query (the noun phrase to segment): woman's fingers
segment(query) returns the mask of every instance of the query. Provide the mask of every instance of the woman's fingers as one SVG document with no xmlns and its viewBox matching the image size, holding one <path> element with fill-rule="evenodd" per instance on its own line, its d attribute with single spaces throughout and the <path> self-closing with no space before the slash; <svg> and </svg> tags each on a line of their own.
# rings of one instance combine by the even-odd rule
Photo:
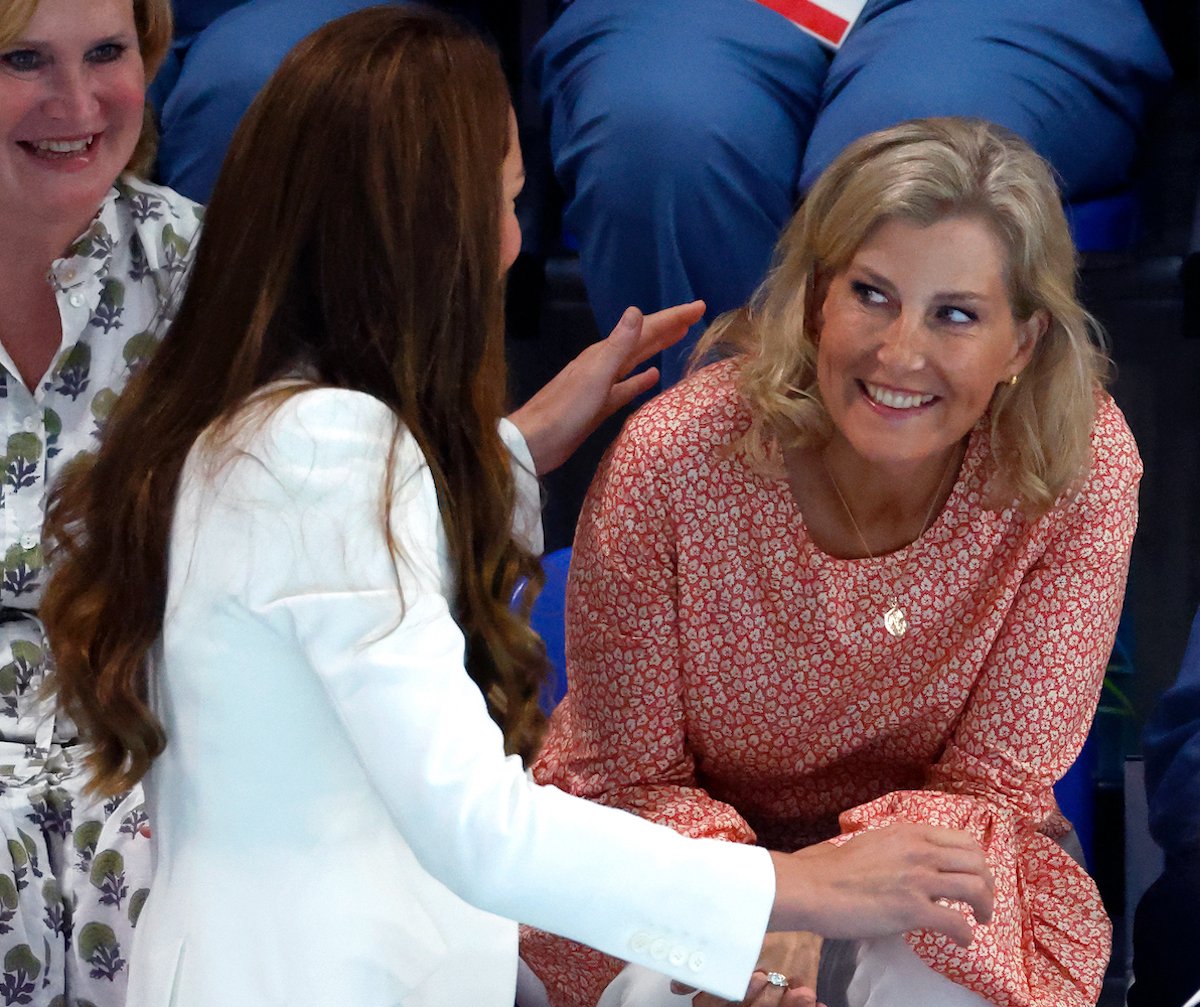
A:
<svg viewBox="0 0 1200 1007">
<path fill-rule="evenodd" d="M 752 975 L 745 999 L 738 1004 L 730 1004 L 706 993 L 697 993 L 695 989 L 675 981 L 670 983 L 670 991 L 676 995 L 695 993 L 693 1004 L 697 1007 L 826 1007 L 817 1001 L 815 991 L 802 985 L 794 988 L 772 984 L 762 970 L 756 970 Z"/>
<path fill-rule="evenodd" d="M 770 982 L 764 972 L 756 971 L 753 975 L 743 1007 L 818 1007 L 815 993 L 810 987 L 802 986 L 793 987 L 776 985 Z"/>
<path fill-rule="evenodd" d="M 965 903 L 970 906 L 978 923 L 988 923 L 992 917 L 994 905 L 994 879 L 982 850 L 972 836 L 965 832 L 919 825 L 904 826 L 923 847 L 929 872 L 918 884 L 932 905 L 931 921 L 926 926 L 944 933 L 961 946 L 969 945 L 972 939 L 970 923 L 960 911 L 944 906 L 945 902 Z M 942 923 L 952 929 L 942 931 Z"/>
<path fill-rule="evenodd" d="M 916 823 L 899 823 L 896 827 L 909 830 L 921 836 L 928 842 L 933 845 L 950 849 L 957 849 L 981 854 L 979 843 L 971 833 L 959 829 Z"/>
<path fill-rule="evenodd" d="M 609 415 L 619 409 L 628 404 L 642 394 L 651 390 L 657 385 L 660 371 L 654 367 L 650 367 L 614 384 L 609 394 L 609 399 L 606 405 L 606 410 Z"/>
<path fill-rule="evenodd" d="M 956 830 L 944 830 L 926 826 L 919 826 L 932 854 L 931 866 L 938 874 L 929 880 L 931 898 L 965 903 L 970 905 L 978 922 L 987 923 L 992 917 L 994 906 L 994 879 L 982 850 L 969 834 Z"/>
<path fill-rule="evenodd" d="M 937 860 L 938 869 L 947 873 L 963 873 L 980 874 L 987 869 L 986 859 L 978 845 L 971 848 L 945 847 L 939 847 L 935 845 L 933 849 Z"/>
<path fill-rule="evenodd" d="M 778 1007 L 787 988 L 774 985 L 768 981 L 766 974 L 756 970 L 752 975 L 746 998 L 743 1002 L 743 1007 Z"/>
<path fill-rule="evenodd" d="M 781 1007 L 823 1007 L 817 1002 L 815 990 L 804 986 L 793 989 L 789 989 L 781 1001 Z"/>
<path fill-rule="evenodd" d="M 959 873 L 941 872 L 930 882 L 934 899 L 963 903 L 970 906 L 978 923 L 988 923 L 992 916 L 994 901 L 994 887 L 990 875 L 982 877 L 977 873 Z"/>
<path fill-rule="evenodd" d="M 527 402 L 508 417 L 522 433 L 539 475 L 544 475 L 563 463 L 596 427 L 616 411 L 655 387 L 660 375 L 655 367 L 630 376 L 630 372 L 656 353 L 678 341 L 703 314 L 704 304 L 698 301 L 645 315 L 633 306 L 627 310 L 607 338 L 589 345 Z"/>
<path fill-rule="evenodd" d="M 943 934 L 960 947 L 968 947 L 973 942 L 973 932 L 970 922 L 963 913 L 955 909 L 935 903 L 930 903 L 927 920 L 920 927 Z"/>
<path fill-rule="evenodd" d="M 705 302 L 698 300 L 689 303 L 673 306 L 645 315 L 637 339 L 625 352 L 620 374 L 628 374 L 631 370 L 651 357 L 679 341 L 695 323 L 703 317 Z M 621 333 L 619 322 L 618 327 L 612 331 L 615 336 Z"/>
</svg>

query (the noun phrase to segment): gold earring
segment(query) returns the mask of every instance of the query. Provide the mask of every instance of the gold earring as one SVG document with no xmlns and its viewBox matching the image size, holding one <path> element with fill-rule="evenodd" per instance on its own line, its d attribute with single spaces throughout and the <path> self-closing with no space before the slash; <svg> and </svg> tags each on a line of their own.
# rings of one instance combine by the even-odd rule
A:
<svg viewBox="0 0 1200 1007">
<path fill-rule="evenodd" d="M 1017 385 L 1019 374 L 1014 374 L 1009 378 L 1007 383 L 1011 386 Z"/>
</svg>

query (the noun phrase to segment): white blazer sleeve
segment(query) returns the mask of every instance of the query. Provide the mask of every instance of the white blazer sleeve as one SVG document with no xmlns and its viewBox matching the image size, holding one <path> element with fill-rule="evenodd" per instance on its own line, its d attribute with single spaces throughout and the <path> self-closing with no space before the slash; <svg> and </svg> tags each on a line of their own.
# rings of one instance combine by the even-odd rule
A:
<svg viewBox="0 0 1200 1007">
<path fill-rule="evenodd" d="M 514 535 L 535 555 L 541 555 L 544 550 L 544 538 L 541 517 L 541 490 L 531 453 L 518 427 L 507 419 L 501 419 L 498 432 L 512 455 L 516 494 L 516 503 L 514 519 Z"/>
<path fill-rule="evenodd" d="M 305 391 L 280 408 L 213 487 L 212 520 L 231 520 L 218 498 L 232 493 L 238 520 L 251 525 L 240 575 L 233 575 L 239 600 L 302 653 L 309 672 L 320 680 L 343 728 L 398 828 L 424 868 L 467 901 L 483 909 L 566 936 L 730 999 L 741 999 L 758 955 L 774 893 L 772 868 L 766 850 L 735 844 L 683 838 L 669 829 L 530 783 L 518 759 L 504 757 L 501 733 L 487 714 L 481 694 L 464 670 L 464 639 L 450 611 L 442 528 L 431 476 L 412 438 L 401 435 L 391 520 L 402 560 L 392 561 L 381 528 L 381 484 L 394 424 L 389 410 L 369 396 L 334 390 Z"/>
</svg>

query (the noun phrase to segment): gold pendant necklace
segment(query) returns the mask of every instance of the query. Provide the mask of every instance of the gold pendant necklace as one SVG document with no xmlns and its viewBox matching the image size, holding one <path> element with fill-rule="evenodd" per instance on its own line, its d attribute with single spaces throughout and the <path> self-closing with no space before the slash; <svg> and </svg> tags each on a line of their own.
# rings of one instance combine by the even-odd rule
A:
<svg viewBox="0 0 1200 1007">
<path fill-rule="evenodd" d="M 907 612 L 899 601 L 897 586 L 908 572 L 911 557 L 893 583 L 887 607 L 882 616 L 883 627 L 891 637 L 898 639 L 905 636 L 910 626 Z M 818 452 L 824 472 L 865 552 L 873 562 L 876 558 L 861 530 L 846 499 L 828 466 L 823 453 Z M 916 538 L 920 538 L 928 528 L 947 476 L 952 469 L 956 453 L 952 450 L 950 458 L 934 490 L 927 513 Z"/>
<path fill-rule="evenodd" d="M 908 630 L 907 614 L 894 598 L 891 604 L 884 614 L 883 619 L 884 627 L 893 638 L 902 638 Z"/>
</svg>

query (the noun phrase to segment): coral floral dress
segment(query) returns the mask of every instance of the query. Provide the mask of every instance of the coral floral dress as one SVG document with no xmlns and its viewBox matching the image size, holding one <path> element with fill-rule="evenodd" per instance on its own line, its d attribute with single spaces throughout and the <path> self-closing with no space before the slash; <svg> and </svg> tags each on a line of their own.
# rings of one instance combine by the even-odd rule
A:
<svg viewBox="0 0 1200 1007">
<path fill-rule="evenodd" d="M 911 546 L 875 559 L 836 559 L 815 548 L 785 480 L 759 473 L 731 446 L 748 427 L 750 413 L 734 387 L 736 361 L 708 366 L 638 412 L 609 452 L 589 493 L 578 529 L 568 594 L 567 645 L 570 686 L 534 770 L 537 780 L 672 826 L 684 833 L 787 850 L 902 819 L 967 829 L 983 846 L 996 881 L 996 913 L 967 949 L 927 931 L 907 935 L 917 954 L 935 970 L 1003 1007 L 1080 1007 L 1096 1003 L 1110 950 L 1110 926 L 1095 885 L 1052 836 L 1057 813 L 1052 787 L 1074 761 L 1090 726 L 1119 615 L 1136 519 L 1141 460 L 1122 414 L 1105 395 L 1092 429 L 1093 465 L 1081 489 L 1033 522 L 1015 508 L 989 510 L 983 504 L 992 462 L 986 426 L 974 429 L 952 493 L 934 523 Z M 621 963 L 541 932 L 526 930 L 521 950 L 557 1005 L 593 1005 Z M 894 589 L 910 620 L 907 635 L 893 639 L 881 616 Z"/>
</svg>

